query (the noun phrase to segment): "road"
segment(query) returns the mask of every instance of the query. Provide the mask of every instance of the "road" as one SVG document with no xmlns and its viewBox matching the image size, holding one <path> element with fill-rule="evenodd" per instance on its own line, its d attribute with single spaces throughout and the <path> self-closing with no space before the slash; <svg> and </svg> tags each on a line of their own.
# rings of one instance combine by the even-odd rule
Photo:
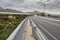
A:
<svg viewBox="0 0 60 40">
<path fill-rule="evenodd" d="M 46 36 L 47 40 L 60 40 L 60 21 L 58 20 L 53 19 L 44 17 L 38 16 L 29 16 L 31 17 L 27 17 L 19 30 L 13 39 L 14 40 L 23 40 L 24 36 L 23 38 L 24 34 L 24 30 L 26 26 L 26 24 L 28 20 L 28 19 L 32 19 L 32 21 L 36 24 L 34 25 L 38 25 L 36 26 L 39 30 L 39 32 L 41 32 Z M 42 36 L 43 36 L 43 35 L 42 34 Z M 10 39 L 9 38 L 9 40 L 10 40 Z"/>
<path fill-rule="evenodd" d="M 51 20 L 51 19 L 38 16 L 32 16 L 28 18 L 32 19 L 32 21 L 36 24 L 40 31 L 41 30 L 43 32 L 46 37 L 50 40 L 60 40 L 60 22 L 59 21 Z"/>
</svg>

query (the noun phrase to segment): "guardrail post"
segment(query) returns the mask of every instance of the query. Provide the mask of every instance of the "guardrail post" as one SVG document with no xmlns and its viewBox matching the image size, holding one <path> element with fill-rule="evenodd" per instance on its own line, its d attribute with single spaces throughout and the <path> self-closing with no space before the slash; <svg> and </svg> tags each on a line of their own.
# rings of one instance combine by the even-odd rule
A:
<svg viewBox="0 0 60 40">
<path fill-rule="evenodd" d="M 32 21 L 31 19 L 30 23 L 32 27 L 32 36 L 35 37 L 36 26 Z"/>
<path fill-rule="evenodd" d="M 31 21 L 32 31 L 32 37 L 33 35 L 36 39 L 37 40 L 48 40 L 48 39 L 38 27 L 31 19 L 30 23 Z"/>
</svg>

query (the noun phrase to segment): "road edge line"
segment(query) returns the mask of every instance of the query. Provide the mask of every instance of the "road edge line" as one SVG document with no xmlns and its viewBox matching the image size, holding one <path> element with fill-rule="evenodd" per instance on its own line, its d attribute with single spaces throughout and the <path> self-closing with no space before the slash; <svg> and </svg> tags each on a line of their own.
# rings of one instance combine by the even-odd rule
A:
<svg viewBox="0 0 60 40">
<path fill-rule="evenodd" d="M 37 23 L 40 27 L 52 37 L 56 40 L 58 39 L 55 37 L 49 32 L 39 24 Z"/>
</svg>

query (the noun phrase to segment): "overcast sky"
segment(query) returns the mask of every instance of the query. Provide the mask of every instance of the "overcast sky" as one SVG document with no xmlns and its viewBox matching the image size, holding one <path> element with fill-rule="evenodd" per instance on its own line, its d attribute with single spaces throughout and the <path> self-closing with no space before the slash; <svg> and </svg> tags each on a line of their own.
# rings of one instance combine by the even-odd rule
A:
<svg viewBox="0 0 60 40">
<path fill-rule="evenodd" d="M 43 8 L 44 10 L 44 5 L 45 7 L 45 11 L 47 12 L 55 12 L 53 11 L 58 12 L 60 11 L 60 0 L 41 0 L 43 1 L 39 0 L 0 0 L 0 7 L 6 8 L 17 9 L 15 10 L 27 11 L 31 11 L 36 9 L 37 10 L 44 11 Z"/>
</svg>

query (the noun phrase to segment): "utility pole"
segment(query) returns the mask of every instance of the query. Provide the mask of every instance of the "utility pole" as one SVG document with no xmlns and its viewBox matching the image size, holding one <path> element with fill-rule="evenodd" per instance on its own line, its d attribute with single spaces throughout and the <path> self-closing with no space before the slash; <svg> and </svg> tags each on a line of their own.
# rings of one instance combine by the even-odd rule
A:
<svg viewBox="0 0 60 40">
<path fill-rule="evenodd" d="M 44 12 L 45 14 L 45 4 L 43 2 L 43 6 Z"/>
<path fill-rule="evenodd" d="M 38 6 L 37 4 L 35 10 L 35 15 L 38 13 L 37 10 L 40 5 L 40 3 L 41 3 L 43 7 L 43 11 L 45 14 L 45 5 L 43 1 L 45 0 L 40 0 L 42 1 L 38 2 Z"/>
<path fill-rule="evenodd" d="M 38 12 L 37 10 L 40 5 L 38 1 L 38 6 L 37 4 L 34 12 L 35 16 L 37 16 Z"/>
</svg>

